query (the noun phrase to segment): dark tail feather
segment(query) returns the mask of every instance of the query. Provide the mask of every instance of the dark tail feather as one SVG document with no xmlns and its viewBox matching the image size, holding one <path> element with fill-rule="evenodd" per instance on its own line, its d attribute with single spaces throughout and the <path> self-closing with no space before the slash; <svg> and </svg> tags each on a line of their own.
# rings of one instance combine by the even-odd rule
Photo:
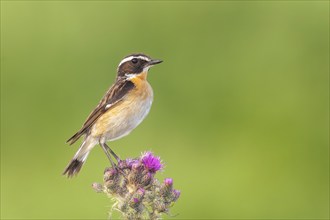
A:
<svg viewBox="0 0 330 220">
<path fill-rule="evenodd" d="M 63 175 L 67 175 L 69 178 L 75 176 L 73 175 L 77 175 L 81 168 L 84 163 L 84 161 L 80 161 L 77 159 L 73 159 L 68 165 L 65 169 L 63 173 Z"/>
<path fill-rule="evenodd" d="M 85 162 L 88 156 L 91 149 L 95 146 L 95 142 L 93 138 L 89 138 L 87 137 L 81 145 L 77 152 L 76 153 L 73 158 L 65 169 L 63 173 L 63 175 L 67 175 L 68 177 L 72 177 L 77 174 L 80 170 L 82 166 Z"/>
<path fill-rule="evenodd" d="M 78 132 L 71 137 L 71 138 L 66 141 L 70 145 L 74 144 L 83 134 L 83 133 L 79 131 L 80 132 Z"/>
</svg>

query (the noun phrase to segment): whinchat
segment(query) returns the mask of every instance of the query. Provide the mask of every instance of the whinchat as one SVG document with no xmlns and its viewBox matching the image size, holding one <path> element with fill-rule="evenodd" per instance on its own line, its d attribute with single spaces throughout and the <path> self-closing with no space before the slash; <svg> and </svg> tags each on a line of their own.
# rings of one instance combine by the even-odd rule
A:
<svg viewBox="0 0 330 220">
<path fill-rule="evenodd" d="M 84 140 L 79 149 L 76 153 L 73 158 L 65 169 L 63 175 L 70 177 L 78 173 L 86 160 L 91 150 L 98 144 L 101 146 L 113 166 L 115 165 L 111 158 L 112 154 L 119 162 L 119 158 L 110 148 L 105 142 L 116 140 L 127 135 L 142 122 L 149 112 L 153 99 L 153 92 L 152 88 L 148 82 L 147 77 L 149 68 L 162 62 L 161 60 L 152 59 L 148 56 L 143 54 L 132 54 L 125 57 L 119 64 L 117 70 L 117 76 L 115 82 L 106 93 L 94 110 L 90 114 L 84 123 L 81 129 L 67 141 L 70 145 L 74 144 L 80 137 L 84 135 Z"/>
</svg>

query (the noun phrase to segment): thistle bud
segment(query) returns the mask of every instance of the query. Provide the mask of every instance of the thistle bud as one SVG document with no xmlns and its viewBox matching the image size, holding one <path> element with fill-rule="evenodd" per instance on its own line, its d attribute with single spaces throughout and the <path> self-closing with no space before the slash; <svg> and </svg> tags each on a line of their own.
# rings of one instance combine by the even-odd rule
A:
<svg viewBox="0 0 330 220">
<path fill-rule="evenodd" d="M 119 167 L 117 168 L 124 169 L 128 168 L 128 163 L 127 162 L 128 158 L 127 160 L 121 160 L 119 161 L 117 166 Z"/>
<path fill-rule="evenodd" d="M 144 195 L 145 194 L 145 190 L 143 188 L 139 188 L 137 191 L 137 194 L 142 198 Z"/>
<path fill-rule="evenodd" d="M 103 191 L 103 186 L 101 184 L 97 183 L 93 183 L 92 186 L 92 187 L 95 191 L 99 193 Z"/>
<path fill-rule="evenodd" d="M 166 178 L 164 181 L 164 185 L 167 187 L 172 187 L 173 183 L 173 179 L 169 178 Z"/>
<path fill-rule="evenodd" d="M 141 201 L 141 199 L 134 197 L 130 200 L 129 205 L 129 206 L 135 209 L 140 205 Z"/>
<path fill-rule="evenodd" d="M 170 178 L 166 178 L 163 183 L 161 187 L 160 192 L 164 197 L 168 197 L 171 194 L 173 186 L 173 180 Z"/>
<path fill-rule="evenodd" d="M 171 192 L 173 192 L 173 202 L 174 202 L 180 197 L 181 193 L 179 190 L 175 190 L 175 189 Z"/>
<path fill-rule="evenodd" d="M 110 169 L 106 169 L 105 173 L 104 174 L 104 181 L 112 180 L 115 179 L 118 173 L 115 169 L 111 168 Z"/>
<path fill-rule="evenodd" d="M 154 203 L 154 206 L 156 210 L 160 213 L 165 212 L 167 211 L 166 204 L 165 205 L 164 201 L 160 200 L 156 200 Z"/>
<path fill-rule="evenodd" d="M 109 188 L 113 189 L 115 186 L 116 185 L 114 180 L 109 180 L 105 182 L 104 185 L 108 188 Z"/>
<path fill-rule="evenodd" d="M 150 181 L 151 183 L 152 177 L 153 177 L 151 173 L 147 172 L 141 179 L 141 185 L 143 186 L 145 186 L 149 185 Z"/>
</svg>

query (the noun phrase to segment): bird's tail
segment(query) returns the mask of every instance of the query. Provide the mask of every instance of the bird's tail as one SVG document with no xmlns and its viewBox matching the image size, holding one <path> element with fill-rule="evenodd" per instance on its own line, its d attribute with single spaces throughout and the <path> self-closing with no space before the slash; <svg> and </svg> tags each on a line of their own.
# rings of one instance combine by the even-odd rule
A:
<svg viewBox="0 0 330 220">
<path fill-rule="evenodd" d="M 90 138 L 86 138 L 84 142 L 83 142 L 71 161 L 70 162 L 65 169 L 63 173 L 63 175 L 67 175 L 68 177 L 72 177 L 75 175 L 77 175 L 80 170 L 82 166 L 85 162 L 89 154 L 91 149 L 95 146 L 96 143 Z"/>
</svg>

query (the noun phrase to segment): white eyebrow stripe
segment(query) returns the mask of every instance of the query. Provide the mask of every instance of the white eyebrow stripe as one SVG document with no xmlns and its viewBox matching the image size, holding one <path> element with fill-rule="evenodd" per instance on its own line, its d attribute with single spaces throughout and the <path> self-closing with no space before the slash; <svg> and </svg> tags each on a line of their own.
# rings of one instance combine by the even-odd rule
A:
<svg viewBox="0 0 330 220">
<path fill-rule="evenodd" d="M 119 63 L 118 67 L 124 63 L 133 59 L 133 58 L 142 59 L 146 61 L 150 61 L 150 59 L 144 56 L 130 56 L 126 58 L 125 58 Z"/>
</svg>

